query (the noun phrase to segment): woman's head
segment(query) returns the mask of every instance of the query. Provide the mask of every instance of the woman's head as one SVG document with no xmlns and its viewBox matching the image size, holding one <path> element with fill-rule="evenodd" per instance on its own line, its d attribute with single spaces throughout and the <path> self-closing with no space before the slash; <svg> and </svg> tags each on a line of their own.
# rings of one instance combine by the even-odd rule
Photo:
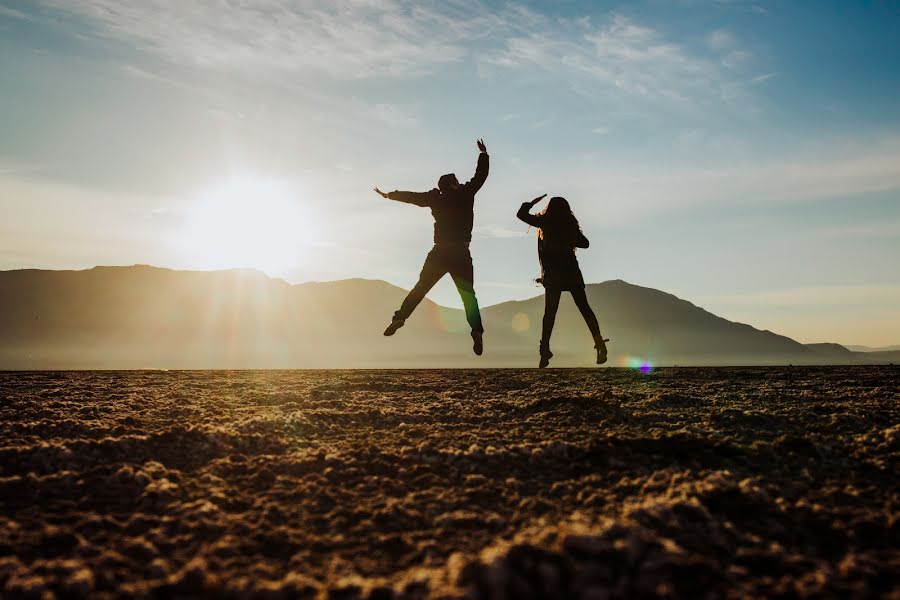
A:
<svg viewBox="0 0 900 600">
<path fill-rule="evenodd" d="M 574 246 L 581 231 L 579 223 L 573 213 L 567 200 L 562 197 L 552 197 L 542 214 L 544 218 L 540 233 L 545 240 L 549 237 L 563 244 Z"/>
<path fill-rule="evenodd" d="M 562 215 L 571 215 L 572 213 L 568 201 L 562 197 L 553 197 L 549 200 L 548 204 L 543 213 L 545 216 L 561 214 Z"/>
</svg>

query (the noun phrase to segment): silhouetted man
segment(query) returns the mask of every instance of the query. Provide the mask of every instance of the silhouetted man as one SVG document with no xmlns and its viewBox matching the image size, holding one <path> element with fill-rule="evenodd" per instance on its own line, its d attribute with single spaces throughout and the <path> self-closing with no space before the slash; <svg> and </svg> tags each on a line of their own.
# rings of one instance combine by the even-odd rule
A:
<svg viewBox="0 0 900 600">
<path fill-rule="evenodd" d="M 427 256 L 417 283 L 409 293 L 384 332 L 384 336 L 391 336 L 400 328 L 432 287 L 447 273 L 451 275 L 462 299 L 473 340 L 473 351 L 480 356 L 483 350 L 483 327 L 473 284 L 473 266 L 469 246 L 472 234 L 474 197 L 486 180 L 489 170 L 489 157 L 483 140 L 478 139 L 477 145 L 480 152 L 475 175 L 470 181 L 461 185 L 453 173 L 439 177 L 438 187 L 427 192 L 394 191 L 386 194 L 375 187 L 375 191 L 385 198 L 430 208 L 435 221 L 434 230 L 434 246 Z"/>
</svg>

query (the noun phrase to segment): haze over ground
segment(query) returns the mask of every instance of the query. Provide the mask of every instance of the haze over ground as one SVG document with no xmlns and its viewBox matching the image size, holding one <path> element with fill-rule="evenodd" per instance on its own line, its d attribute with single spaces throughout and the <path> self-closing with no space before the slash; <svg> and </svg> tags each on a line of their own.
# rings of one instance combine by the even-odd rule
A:
<svg viewBox="0 0 900 600">
<path fill-rule="evenodd" d="M 468 326 L 461 310 L 441 306 L 427 300 L 393 338 L 381 336 L 381 314 L 390 312 L 407 292 L 383 281 L 358 279 L 291 285 L 256 271 L 182 272 L 144 266 L 95 268 L 83 271 L 0 271 L 0 369 L 201 369 L 534 367 L 545 299 L 538 297 L 483 307 L 487 349 L 484 356 L 472 355 Z M 603 334 L 611 339 L 608 365 L 650 372 L 658 366 L 691 365 L 887 364 L 900 362 L 900 352 L 853 352 L 837 344 L 804 345 L 782 335 L 727 320 L 665 292 L 615 280 L 586 286 L 586 293 L 603 324 Z M 564 297 L 553 336 L 554 366 L 594 367 L 593 341 L 571 298 Z"/>
<path fill-rule="evenodd" d="M 370 188 L 426 190 L 446 171 L 469 177 L 475 166 L 475 137 L 486 138 L 493 169 L 476 205 L 476 288 L 484 305 L 538 295 L 534 235 L 512 217 L 519 203 L 545 192 L 569 197 L 593 246 L 579 255 L 587 282 L 619 279 L 675 293 L 723 317 L 811 342 L 833 341 L 879 347 L 900 343 L 900 69 L 900 17 L 896 3 L 695 1 L 691 2 L 384 2 L 268 0 L 254 4 L 128 0 L 0 1 L 0 269 L 31 267 L 60 269 L 137 263 L 193 269 L 255 267 L 292 282 L 367 277 L 410 288 L 431 241 L 428 211 L 382 201 Z M 460 306 L 455 290 L 445 279 L 430 298 L 444 305 Z"/>
</svg>

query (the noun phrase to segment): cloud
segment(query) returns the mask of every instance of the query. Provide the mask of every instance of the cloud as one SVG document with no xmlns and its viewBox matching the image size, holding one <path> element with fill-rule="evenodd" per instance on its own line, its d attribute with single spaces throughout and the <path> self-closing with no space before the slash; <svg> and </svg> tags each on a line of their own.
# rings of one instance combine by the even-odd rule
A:
<svg viewBox="0 0 900 600">
<path fill-rule="evenodd" d="M 839 227 L 824 228 L 812 231 L 812 235 L 817 237 L 834 238 L 863 238 L 867 239 L 883 237 L 900 240 L 900 222 L 882 222 L 880 223 L 874 223 L 855 225 L 850 225 Z"/>
<path fill-rule="evenodd" d="M 719 55 L 719 60 L 722 65 L 728 69 L 735 70 L 747 63 L 753 58 L 753 54 L 740 45 L 736 36 L 731 32 L 725 29 L 719 29 L 714 31 L 707 36 L 707 43 L 711 50 Z"/>
<path fill-rule="evenodd" d="M 0 159 L 0 176 L 21 176 L 39 172 L 47 168 L 47 164 L 19 161 L 13 161 Z"/>
<path fill-rule="evenodd" d="M 458 2 L 416 2 L 397 0 L 261 0 L 253 2 L 197 0 L 188 2 L 180 0 L 39 0 L 45 5 L 91 23 L 96 34 L 131 44 L 140 49 L 157 53 L 176 64 L 227 69 L 288 70 L 322 72 L 343 78 L 419 74 L 462 59 L 466 52 L 464 43 L 490 31 L 499 21 L 475 5 L 474 13 L 467 13 L 465 4 Z"/>
<path fill-rule="evenodd" d="M 4 6 L 0 5 L 0 18 L 10 18 L 24 20 L 30 20 L 30 17 L 22 11 Z"/>
<path fill-rule="evenodd" d="M 613 95 L 618 97 L 685 106 L 701 102 L 718 102 L 734 76 L 721 68 L 718 62 L 695 52 L 691 52 L 684 46 L 671 40 L 662 32 L 621 15 L 614 14 L 598 24 L 587 18 L 550 20 L 545 18 L 530 29 L 522 28 L 505 40 L 500 48 L 486 53 L 482 58 L 483 63 L 495 68 L 529 72 L 537 68 L 575 80 L 580 94 L 587 96 Z M 711 44 L 734 46 L 733 36 L 719 31 L 711 37 Z M 729 52 L 735 54 L 742 51 L 735 48 Z"/>
<path fill-rule="evenodd" d="M 553 18 L 513 2 L 492 9 L 477 1 L 449 0 L 258 0 L 254 2 L 227 0 L 37 0 L 62 14 L 88 22 L 93 35 L 112 39 L 158 55 L 175 64 L 296 81 L 292 74 L 325 74 L 338 79 L 423 76 L 473 58 L 481 72 L 518 71 L 533 74 L 535 68 L 567 78 L 576 92 L 589 97 L 607 94 L 691 106 L 734 96 L 722 92 L 735 82 L 735 70 L 750 52 L 738 45 L 732 34 L 722 29 L 709 36 L 712 53 L 725 52 L 725 56 L 704 56 L 668 38 L 663 32 L 616 13 L 595 22 L 588 18 Z"/>
<path fill-rule="evenodd" d="M 724 29 L 718 29 L 709 34 L 707 40 L 709 45 L 713 50 L 720 51 L 731 50 L 736 44 L 735 36 L 730 32 Z"/>
<path fill-rule="evenodd" d="M 607 163 L 574 168 L 561 175 L 561 179 L 571 182 L 569 195 L 582 197 L 599 196 L 605 199 L 596 209 L 602 211 L 602 221 L 608 226 L 630 225 L 637 219 L 653 215 L 664 214 L 713 203 L 750 203 L 758 205 L 825 200 L 900 189 L 900 137 L 868 142 L 864 148 L 854 146 L 788 153 L 756 159 L 751 162 L 740 156 L 695 159 L 686 166 L 635 165 Z"/>
<path fill-rule="evenodd" d="M 750 83 L 755 85 L 763 83 L 769 80 L 778 74 L 774 72 L 770 72 L 756 76 L 750 79 Z"/>
<path fill-rule="evenodd" d="M 521 237 L 527 233 L 528 226 L 523 224 L 521 228 L 514 228 L 506 225 L 494 224 L 477 225 L 473 228 L 473 232 L 476 237 L 483 238 L 512 238 Z"/>
<path fill-rule="evenodd" d="M 372 113 L 381 121 L 389 125 L 397 127 L 411 127 L 416 126 L 419 122 L 419 118 L 398 105 L 382 103 L 378 103 L 372 106 Z"/>
</svg>

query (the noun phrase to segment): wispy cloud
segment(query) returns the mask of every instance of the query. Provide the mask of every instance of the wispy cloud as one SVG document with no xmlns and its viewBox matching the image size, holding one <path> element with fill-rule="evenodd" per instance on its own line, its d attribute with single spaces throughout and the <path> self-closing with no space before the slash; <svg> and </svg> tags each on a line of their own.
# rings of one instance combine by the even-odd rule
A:
<svg viewBox="0 0 900 600">
<path fill-rule="evenodd" d="M 710 51 L 703 54 L 669 38 L 666 33 L 616 13 L 599 18 L 554 18 L 513 2 L 492 8 L 477 1 L 439 0 L 260 0 L 251 3 L 232 0 L 37 0 L 59 12 L 88 22 L 94 35 L 118 40 L 179 65 L 276 76 L 280 73 L 326 74 L 339 79 L 361 79 L 386 76 L 422 76 L 471 59 L 482 72 L 512 71 L 567 76 L 571 89 L 584 96 L 606 95 L 689 106 L 731 99 L 737 92 L 740 76 L 734 72 L 749 52 L 725 29 L 709 34 Z"/>
<path fill-rule="evenodd" d="M 48 166 L 44 164 L 18 161 L 10 161 L 0 158 L 0 176 L 6 175 L 15 176 L 20 176 L 39 172 Z"/>
<path fill-rule="evenodd" d="M 750 79 L 750 83 L 755 85 L 763 83 L 771 79 L 778 74 L 774 72 L 766 73 L 754 77 Z"/>
<path fill-rule="evenodd" d="M 485 238 L 510 238 L 521 237 L 526 234 L 528 227 L 525 225 L 519 228 L 514 228 L 507 225 L 497 224 L 492 224 L 478 225 L 474 227 L 473 232 L 476 237 Z"/>
<path fill-rule="evenodd" d="M 647 100 L 681 104 L 692 103 L 698 100 L 718 100 L 721 96 L 721 89 L 731 77 L 713 60 L 689 51 L 682 45 L 667 38 L 664 33 L 621 15 L 615 14 L 597 25 L 591 19 L 555 20 L 547 19 L 532 30 L 526 30 L 505 40 L 503 48 L 486 55 L 483 59 L 487 64 L 500 68 L 529 70 L 535 67 L 579 77 L 579 88 L 584 93 L 610 93 Z"/>
<path fill-rule="evenodd" d="M 724 51 L 733 47 L 736 43 L 734 36 L 730 31 L 723 29 L 719 29 L 710 33 L 707 40 L 711 48 L 717 51 Z"/>
<path fill-rule="evenodd" d="M 388 125 L 399 127 L 411 127 L 416 126 L 419 122 L 418 117 L 411 113 L 408 109 L 395 104 L 378 103 L 371 106 L 371 112 L 377 118 Z"/>
<path fill-rule="evenodd" d="M 0 19 L 7 18 L 25 20 L 30 20 L 30 17 L 25 13 L 19 10 L 4 6 L 0 4 Z"/>
<path fill-rule="evenodd" d="M 712 51 L 718 54 L 720 63 L 728 69 L 733 70 L 737 69 L 752 59 L 753 54 L 742 46 L 739 42 L 735 34 L 728 30 L 724 29 L 718 29 L 709 34 L 707 38 L 707 43 Z"/>
<path fill-rule="evenodd" d="M 604 198 L 603 221 L 609 226 L 633 223 L 636 218 L 682 210 L 688 207 L 714 203 L 752 203 L 757 206 L 848 197 L 869 193 L 900 190 L 900 138 L 870 141 L 867 148 L 851 147 L 824 149 L 756 159 L 749 163 L 744 159 L 707 159 L 697 165 L 662 167 L 655 165 L 642 166 L 608 165 L 583 167 L 567 172 L 564 179 L 572 182 L 572 195 L 588 196 L 599 191 Z"/>
<path fill-rule="evenodd" d="M 881 238 L 892 238 L 900 241 L 900 222 L 882 222 L 880 223 L 874 223 L 825 228 L 811 231 L 811 234 L 816 237 L 837 238 L 862 238 L 866 239 Z"/>
<path fill-rule="evenodd" d="M 470 40 L 490 31 L 499 21 L 481 9 L 467 15 L 465 4 L 458 2 L 415 2 L 396 0 L 307 0 L 300 2 L 285 0 L 261 0 L 251 3 L 233 1 L 129 0 L 39 0 L 45 5 L 92 23 L 96 34 L 126 42 L 144 50 L 155 52 L 176 63 L 204 67 L 303 70 L 329 73 L 343 78 L 417 74 L 460 60 L 467 52 L 460 40 Z"/>
</svg>

